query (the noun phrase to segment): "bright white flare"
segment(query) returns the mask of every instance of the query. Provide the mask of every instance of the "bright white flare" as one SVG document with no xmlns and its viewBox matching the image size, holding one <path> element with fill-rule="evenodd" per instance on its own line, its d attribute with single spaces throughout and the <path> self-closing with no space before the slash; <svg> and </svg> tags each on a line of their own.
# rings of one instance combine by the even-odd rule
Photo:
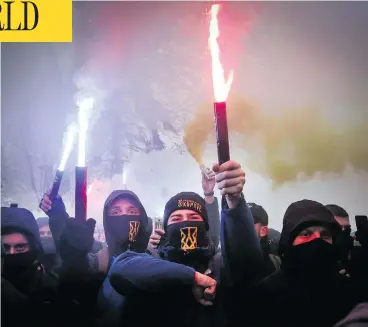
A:
<svg viewBox="0 0 368 327">
<path fill-rule="evenodd" d="M 91 110 L 94 104 L 94 98 L 85 98 L 80 102 L 78 112 L 78 127 L 79 131 L 78 148 L 78 162 L 77 167 L 84 167 L 86 163 L 86 143 L 88 127 L 88 118 L 89 120 Z"/>
<path fill-rule="evenodd" d="M 60 164 L 58 168 L 59 171 L 64 171 L 68 158 L 73 148 L 76 134 L 77 130 L 77 128 L 75 124 L 71 124 L 70 126 L 69 124 L 66 134 L 65 139 L 63 152 Z"/>
<path fill-rule="evenodd" d="M 211 19 L 209 29 L 210 34 L 209 37 L 209 45 L 212 61 L 212 77 L 213 83 L 214 97 L 216 102 L 222 102 L 226 101 L 228 95 L 232 84 L 234 71 L 232 69 L 229 73 L 227 80 L 226 81 L 224 70 L 220 58 L 220 50 L 218 40 L 220 33 L 218 21 L 218 15 L 220 8 L 220 4 L 214 4 L 211 7 L 210 15 L 211 13 Z"/>
</svg>

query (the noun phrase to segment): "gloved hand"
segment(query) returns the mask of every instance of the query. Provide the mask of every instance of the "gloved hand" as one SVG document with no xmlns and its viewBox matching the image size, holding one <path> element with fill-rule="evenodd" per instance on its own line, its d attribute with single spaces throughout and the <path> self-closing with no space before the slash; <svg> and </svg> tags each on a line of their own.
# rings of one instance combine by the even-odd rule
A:
<svg viewBox="0 0 368 327">
<path fill-rule="evenodd" d="M 86 221 L 82 221 L 72 218 L 68 218 L 64 229 L 61 235 L 60 240 L 60 254 L 61 258 L 65 261 L 69 261 L 73 259 L 85 258 L 88 253 L 91 252 L 94 241 L 94 232 L 96 221 L 93 219 L 89 219 Z"/>
</svg>

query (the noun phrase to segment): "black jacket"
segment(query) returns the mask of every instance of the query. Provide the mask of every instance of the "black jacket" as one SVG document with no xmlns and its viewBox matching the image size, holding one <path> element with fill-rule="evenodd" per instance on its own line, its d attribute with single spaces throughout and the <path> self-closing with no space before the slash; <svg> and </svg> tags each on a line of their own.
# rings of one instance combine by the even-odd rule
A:
<svg viewBox="0 0 368 327">
<path fill-rule="evenodd" d="M 71 315 L 76 325 L 81 325 L 81 315 L 77 315 L 80 311 L 76 302 L 61 291 L 59 284 L 58 276 L 46 270 L 44 266 L 39 261 L 42 256 L 42 248 L 37 224 L 35 219 L 30 211 L 20 208 L 1 208 L 1 222 L 2 234 L 9 232 L 20 232 L 26 235 L 31 245 L 31 250 L 37 250 L 38 257 L 29 269 L 27 274 L 22 277 L 22 283 L 15 283 L 10 281 L 2 276 L 1 283 L 1 320 L 1 326 L 51 326 L 60 326 L 71 325 Z"/>
<path fill-rule="evenodd" d="M 331 326 L 345 316 L 353 307 L 356 303 L 354 290 L 351 281 L 337 272 L 333 274 L 333 268 L 327 278 L 323 278 L 317 273 L 317 277 L 305 274 L 301 269 L 286 261 L 284 256 L 280 270 L 263 279 L 252 289 L 248 289 L 240 303 L 240 307 L 249 309 L 238 321 L 240 327 L 247 323 L 251 326 L 273 326 L 324 327 Z M 301 202 L 293 204 L 293 214 L 287 211 L 284 218 L 279 251 L 283 255 L 291 249 L 293 241 L 300 231 L 308 226 L 317 224 L 329 226 L 330 230 L 337 233 L 339 229 L 333 216 L 328 212 L 323 212 L 323 206 L 312 201 L 311 208 L 306 215 L 303 211 L 306 204 Z M 260 276 L 265 276 L 261 271 Z"/>
</svg>

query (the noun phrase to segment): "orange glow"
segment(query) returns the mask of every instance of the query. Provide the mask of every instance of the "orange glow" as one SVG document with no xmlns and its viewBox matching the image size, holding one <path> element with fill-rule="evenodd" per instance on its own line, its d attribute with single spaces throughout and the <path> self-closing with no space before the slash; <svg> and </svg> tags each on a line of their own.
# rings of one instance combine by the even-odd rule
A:
<svg viewBox="0 0 368 327">
<path fill-rule="evenodd" d="M 233 70 L 229 71 L 229 75 L 226 81 L 224 71 L 220 59 L 220 51 L 219 47 L 218 40 L 220 33 L 218 23 L 218 13 L 220 8 L 220 4 L 215 4 L 211 6 L 211 19 L 209 29 L 210 34 L 209 39 L 209 46 L 211 54 L 212 62 L 212 76 L 214 93 L 214 97 L 216 102 L 225 102 L 227 98 L 232 84 L 233 78 Z"/>
</svg>

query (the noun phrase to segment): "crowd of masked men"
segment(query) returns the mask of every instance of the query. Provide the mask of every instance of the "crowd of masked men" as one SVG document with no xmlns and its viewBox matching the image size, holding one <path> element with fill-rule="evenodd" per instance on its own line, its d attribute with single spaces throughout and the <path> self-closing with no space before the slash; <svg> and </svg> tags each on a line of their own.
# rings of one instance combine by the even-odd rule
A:
<svg viewBox="0 0 368 327">
<path fill-rule="evenodd" d="M 184 192 L 174 195 L 166 204 L 160 230 L 153 227 L 151 218 L 147 216 L 144 205 L 136 194 L 127 190 L 116 190 L 112 192 L 101 209 L 106 245 L 94 240 L 95 220 L 83 221 L 69 217 L 61 197 L 51 198 L 48 192 L 44 194 L 40 207 L 49 217 L 36 219 L 29 210 L 15 206 L 1 207 L 2 259 L 1 316 L 3 326 L 21 327 L 26 326 L 99 326 L 160 327 L 255 326 L 298 326 L 319 327 L 340 326 L 368 326 L 368 222 L 362 224 L 352 237 L 348 212 L 337 205 L 327 205 L 305 199 L 292 203 L 285 212 L 281 234 L 268 228 L 268 214 L 260 204 L 246 202 L 247 195 L 245 174 L 238 163 L 230 161 L 221 165 L 215 165 L 209 176 L 202 174 L 202 196 L 193 192 Z M 213 196 L 216 183 L 222 197 L 220 201 Z"/>
</svg>

